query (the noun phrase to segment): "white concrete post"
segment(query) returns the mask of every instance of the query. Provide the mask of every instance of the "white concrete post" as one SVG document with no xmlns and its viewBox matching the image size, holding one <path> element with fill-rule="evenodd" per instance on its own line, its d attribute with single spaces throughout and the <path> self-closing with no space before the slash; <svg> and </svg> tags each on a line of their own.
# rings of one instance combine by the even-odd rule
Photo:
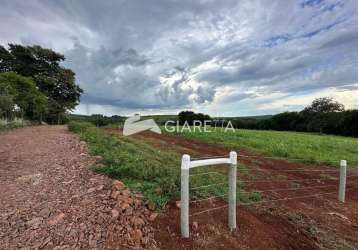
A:
<svg viewBox="0 0 358 250">
<path fill-rule="evenodd" d="M 228 219 L 228 225 L 231 231 L 235 230 L 236 228 L 236 191 L 237 171 L 237 153 L 233 151 L 231 152 L 230 153 L 230 162 L 228 174 L 229 184 L 229 191 L 228 200 L 229 204 Z"/>
<path fill-rule="evenodd" d="M 181 199 L 180 203 L 181 223 L 181 232 L 182 238 L 189 238 L 189 178 L 190 160 L 190 156 L 186 154 L 182 156 L 181 169 Z"/>
<path fill-rule="evenodd" d="M 339 201 L 344 202 L 345 202 L 346 184 L 346 179 L 347 165 L 347 161 L 345 160 L 341 160 L 340 163 L 340 174 L 339 191 Z"/>
</svg>

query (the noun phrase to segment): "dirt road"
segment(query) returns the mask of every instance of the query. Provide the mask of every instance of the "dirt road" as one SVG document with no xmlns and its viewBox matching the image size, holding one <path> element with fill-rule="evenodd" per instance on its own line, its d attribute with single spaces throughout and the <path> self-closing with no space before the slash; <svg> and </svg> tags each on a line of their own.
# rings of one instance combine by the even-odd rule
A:
<svg viewBox="0 0 358 250">
<path fill-rule="evenodd" d="M 112 179 L 94 173 L 89 167 L 95 164 L 95 160 L 87 155 L 86 146 L 80 142 L 78 137 L 68 132 L 65 126 L 42 126 L 40 127 L 31 127 L 0 133 L 0 249 L 126 249 L 134 247 L 150 247 L 153 243 L 151 230 L 143 215 L 149 213 L 137 201 L 136 206 L 126 206 L 126 210 L 117 208 L 117 200 L 111 198 Z M 117 198 L 127 198 L 128 192 L 117 193 Z M 133 199 L 126 199 L 133 203 Z"/>
</svg>

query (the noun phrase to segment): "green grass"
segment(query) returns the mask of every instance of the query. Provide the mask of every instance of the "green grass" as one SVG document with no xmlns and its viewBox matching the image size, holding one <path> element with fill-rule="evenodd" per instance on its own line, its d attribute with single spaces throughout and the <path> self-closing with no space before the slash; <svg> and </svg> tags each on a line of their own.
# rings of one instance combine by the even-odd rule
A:
<svg viewBox="0 0 358 250">
<path fill-rule="evenodd" d="M 166 203 L 172 199 L 179 199 L 180 193 L 180 154 L 174 151 L 159 149 L 143 141 L 129 137 L 118 135 L 109 134 L 102 130 L 98 129 L 87 123 L 75 122 L 71 122 L 68 126 L 70 130 L 79 134 L 82 140 L 86 141 L 91 154 L 102 156 L 104 166 L 96 169 L 97 171 L 122 181 L 132 190 L 141 192 L 145 198 L 155 203 L 158 208 L 163 208 Z M 227 182 L 227 175 L 224 171 L 217 174 L 207 175 L 194 175 L 190 177 L 190 188 L 217 183 Z M 227 184 L 211 187 L 191 190 L 190 194 L 192 199 L 226 195 L 228 189 Z M 238 187 L 238 199 L 242 201 L 256 200 L 260 198 L 253 194 L 251 197 L 248 193 L 241 194 Z M 203 173 L 209 171 L 209 168 L 194 168 L 191 174 Z"/>
<path fill-rule="evenodd" d="M 25 120 L 19 118 L 15 118 L 15 119 L 10 121 L 5 119 L 0 119 L 0 131 L 2 130 L 6 130 L 11 129 L 24 127 L 29 125 L 29 122 Z"/>
<path fill-rule="evenodd" d="M 320 164 L 325 164 L 333 166 L 338 166 L 340 160 L 344 159 L 348 161 L 349 166 L 354 166 L 358 167 L 358 139 L 354 138 L 338 136 L 313 134 L 313 133 L 286 132 L 274 131 L 252 130 L 239 129 L 234 132 L 229 130 L 225 134 L 224 130 L 219 128 L 215 131 L 212 127 L 212 133 L 206 133 L 196 130 L 195 132 L 184 131 L 177 134 L 190 138 L 196 139 L 214 144 L 221 144 L 235 150 L 246 149 L 269 156 L 284 157 L 284 158 L 293 159 L 307 163 Z"/>
</svg>

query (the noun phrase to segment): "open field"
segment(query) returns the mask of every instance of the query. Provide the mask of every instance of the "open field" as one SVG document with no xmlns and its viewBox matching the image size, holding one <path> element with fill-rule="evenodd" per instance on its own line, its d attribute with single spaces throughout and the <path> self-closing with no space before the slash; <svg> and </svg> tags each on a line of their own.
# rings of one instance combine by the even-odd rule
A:
<svg viewBox="0 0 358 250">
<path fill-rule="evenodd" d="M 357 172 L 348 171 L 347 200 L 346 204 L 339 203 L 337 197 L 338 177 L 339 173 L 331 168 L 320 165 L 306 165 L 302 163 L 291 162 L 281 159 L 264 158 L 256 152 L 241 149 L 240 154 L 245 156 L 240 159 L 241 163 L 245 166 L 239 174 L 238 180 L 242 187 L 240 194 L 247 192 L 253 194 L 260 194 L 259 199 L 248 202 L 239 202 L 237 214 L 239 229 L 237 233 L 231 234 L 227 231 L 227 209 L 220 207 L 226 204 L 225 199 L 214 199 L 206 201 L 197 202 L 198 197 L 192 196 L 190 205 L 191 213 L 191 222 L 195 221 L 200 225 L 198 230 L 192 232 L 191 240 L 185 242 L 180 238 L 179 223 L 179 210 L 172 201 L 167 205 L 165 212 L 155 224 L 157 229 L 156 240 L 165 246 L 164 249 L 192 249 L 203 248 L 215 245 L 218 249 L 253 249 L 258 248 L 281 249 L 356 249 L 358 245 L 356 232 L 355 228 L 357 224 Z M 193 158 L 202 157 L 227 155 L 230 150 L 240 150 L 233 146 L 229 147 L 222 143 L 208 143 L 204 140 L 200 140 L 167 134 L 158 135 L 149 131 L 135 135 L 132 139 L 148 144 L 157 150 L 176 152 L 180 154 L 189 153 Z M 121 130 L 115 129 L 106 129 L 106 131 L 121 138 Z M 220 167 L 210 169 L 219 172 L 224 170 Z M 167 228 L 168 233 L 163 233 L 162 228 Z M 216 242 L 220 239 L 221 245 L 217 246 Z M 257 242 L 258 237 L 265 240 Z M 178 159 L 177 168 L 181 165 Z M 207 183 L 212 182 L 207 178 Z M 215 192 L 210 194 L 215 197 Z"/>
<path fill-rule="evenodd" d="M 212 127 L 212 133 L 199 132 L 198 128 L 195 132 L 184 131 L 176 134 L 189 138 L 200 140 L 208 143 L 225 145 L 226 147 L 236 149 L 244 149 L 270 156 L 282 157 L 307 163 L 324 164 L 332 166 L 338 166 L 340 160 L 344 159 L 348 161 L 348 165 L 354 167 L 358 167 L 358 139 L 354 138 L 338 136 L 313 134 L 313 133 L 286 132 L 272 131 L 254 130 L 236 129 L 235 132 L 229 130 L 226 132 L 220 128 L 216 130 Z"/>
</svg>

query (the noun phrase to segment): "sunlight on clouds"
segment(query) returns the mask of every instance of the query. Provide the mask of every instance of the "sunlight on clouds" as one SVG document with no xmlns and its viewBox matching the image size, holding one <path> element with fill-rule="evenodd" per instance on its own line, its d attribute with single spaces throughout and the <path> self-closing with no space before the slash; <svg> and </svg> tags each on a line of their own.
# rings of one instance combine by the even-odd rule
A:
<svg viewBox="0 0 358 250">
<path fill-rule="evenodd" d="M 324 90 L 316 91 L 312 93 L 300 95 L 298 92 L 296 97 L 291 95 L 287 96 L 283 95 L 279 98 L 277 95 L 273 96 L 269 95 L 268 99 L 273 99 L 273 101 L 256 106 L 258 110 L 269 110 L 267 111 L 275 110 L 284 111 L 295 110 L 299 110 L 308 105 L 316 98 L 325 97 L 331 97 L 341 103 L 345 105 L 346 109 L 358 108 L 358 90 L 340 90 L 336 88 L 329 88 Z"/>
</svg>

